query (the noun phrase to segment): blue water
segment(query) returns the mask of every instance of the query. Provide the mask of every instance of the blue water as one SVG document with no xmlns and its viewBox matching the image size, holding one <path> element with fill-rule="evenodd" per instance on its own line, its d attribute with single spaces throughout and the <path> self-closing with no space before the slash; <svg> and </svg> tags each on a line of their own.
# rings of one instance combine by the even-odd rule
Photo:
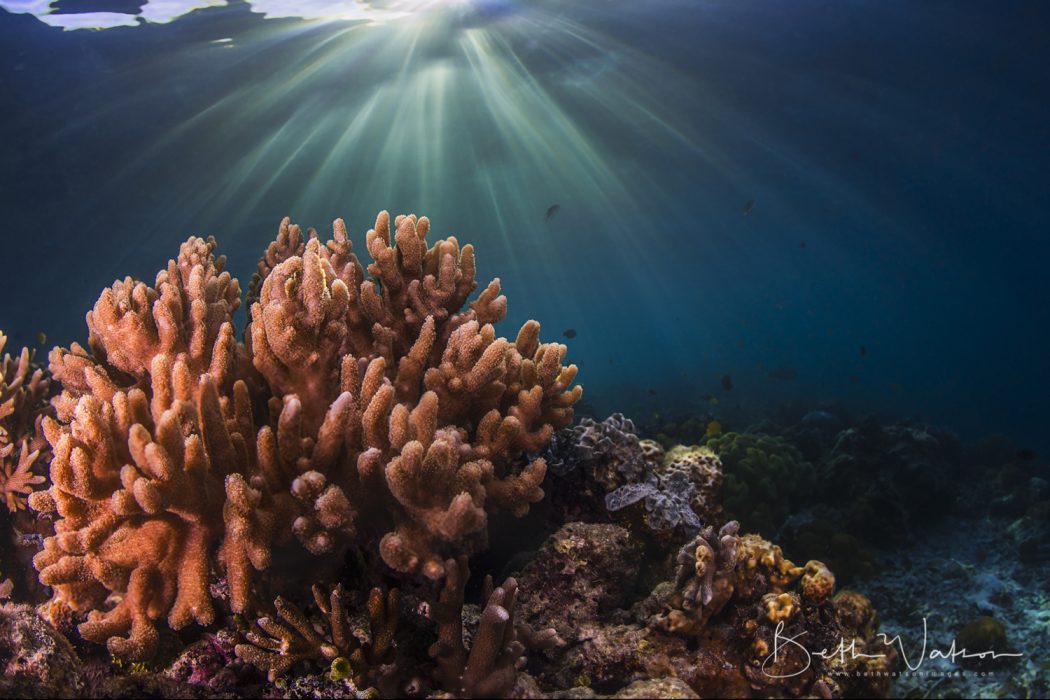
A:
<svg viewBox="0 0 1050 700">
<path fill-rule="evenodd" d="M 102 288 L 124 274 L 151 279 L 188 235 L 215 235 L 243 287 L 283 215 L 326 232 L 337 215 L 346 218 L 364 259 L 363 237 L 379 209 L 427 214 L 437 234 L 476 244 L 482 281 L 499 275 L 510 303 L 505 336 L 527 318 L 538 318 L 548 339 L 575 328 L 569 351 L 595 411 L 620 410 L 644 420 L 654 412 L 707 411 L 739 428 L 788 402 L 840 402 L 853 412 L 915 418 L 954 429 L 965 440 L 1003 432 L 1022 445 L 1048 451 L 1048 243 L 1050 6 L 1045 2 L 604 0 L 521 3 L 477 0 L 435 6 L 382 22 L 267 19 L 242 1 L 198 10 L 168 22 L 62 32 L 31 15 L 0 11 L 0 212 L 3 216 L 0 326 L 19 344 L 35 344 L 37 331 L 47 331 L 47 346 L 85 338 L 84 315 Z M 142 2 L 110 2 L 119 13 L 138 12 Z M 796 370 L 793 381 L 769 378 L 778 367 Z"/>
</svg>

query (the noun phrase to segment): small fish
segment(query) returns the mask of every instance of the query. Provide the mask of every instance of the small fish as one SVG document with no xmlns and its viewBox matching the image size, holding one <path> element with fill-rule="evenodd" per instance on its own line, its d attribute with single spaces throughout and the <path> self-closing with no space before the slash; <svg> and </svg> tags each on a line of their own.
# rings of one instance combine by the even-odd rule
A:
<svg viewBox="0 0 1050 700">
<path fill-rule="evenodd" d="M 782 366 L 768 373 L 768 378 L 779 381 L 791 381 L 797 379 L 797 372 L 792 368 L 786 366 Z"/>
<path fill-rule="evenodd" d="M 727 374 L 723 374 L 721 377 L 721 385 L 724 391 L 729 391 L 733 389 L 733 383 L 731 377 Z"/>
<path fill-rule="evenodd" d="M 859 353 L 861 357 L 866 356 L 867 352 L 866 346 L 862 345 L 859 348 Z"/>
<path fill-rule="evenodd" d="M 799 244 L 799 246 L 801 249 L 805 249 L 807 247 L 807 243 L 805 240 L 801 240 Z"/>
<path fill-rule="evenodd" d="M 754 199 L 749 199 L 744 205 L 743 210 L 743 214 L 746 216 L 750 215 L 755 209 L 756 204 Z"/>
<path fill-rule="evenodd" d="M 609 365 L 613 365 L 614 363 L 614 361 L 612 357 L 609 357 L 608 359 L 608 363 Z"/>
<path fill-rule="evenodd" d="M 1018 450 L 1016 454 L 1017 458 L 1023 461 L 1033 461 L 1037 458 L 1037 454 L 1034 450 L 1023 448 Z"/>
<path fill-rule="evenodd" d="M 37 332 L 36 338 L 39 344 L 44 345 L 47 341 L 47 335 L 43 331 Z"/>
<path fill-rule="evenodd" d="M 861 380 L 860 376 L 854 374 L 849 376 L 849 380 L 851 384 L 859 384 Z"/>
<path fill-rule="evenodd" d="M 715 437 L 719 436 L 722 432 L 722 427 L 720 422 L 716 420 L 711 420 L 707 425 L 706 429 L 706 433 L 707 437 Z"/>
<path fill-rule="evenodd" d="M 718 398 L 714 396 L 709 396 L 708 400 L 711 405 L 718 405 L 720 402 Z"/>
<path fill-rule="evenodd" d="M 577 331 L 573 328 L 569 328 L 563 332 L 564 337 L 571 339 L 577 337 Z"/>
<path fill-rule="evenodd" d="M 746 346 L 746 344 L 744 340 L 743 339 L 739 339 L 736 344 L 736 348 L 739 350 L 744 350 Z"/>
<path fill-rule="evenodd" d="M 654 389 L 649 389 L 648 392 L 651 395 L 656 395 L 657 393 L 658 392 Z"/>
<path fill-rule="evenodd" d="M 546 211 L 545 218 L 546 222 L 552 220 L 557 214 L 560 209 L 560 204 L 552 204 Z"/>
</svg>

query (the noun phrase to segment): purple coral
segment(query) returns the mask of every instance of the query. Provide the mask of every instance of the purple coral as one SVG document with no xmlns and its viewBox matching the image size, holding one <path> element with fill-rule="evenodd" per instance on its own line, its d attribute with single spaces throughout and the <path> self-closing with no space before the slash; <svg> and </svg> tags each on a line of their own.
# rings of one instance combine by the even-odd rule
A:
<svg viewBox="0 0 1050 700">
<path fill-rule="evenodd" d="M 692 541 L 682 547 L 677 558 L 676 586 L 683 589 L 683 606 L 687 609 L 702 609 L 712 604 L 716 596 L 716 575 L 725 575 L 732 571 L 737 561 L 737 544 L 740 525 L 737 521 L 730 521 L 721 527 L 716 536 L 713 526 L 708 526 Z"/>
<path fill-rule="evenodd" d="M 643 502 L 646 513 L 646 522 L 653 530 L 662 531 L 673 530 L 680 526 L 687 532 L 695 532 L 703 528 L 703 523 L 694 510 L 691 504 L 697 492 L 696 486 L 687 472 L 675 470 L 662 473 L 654 471 L 646 473 L 644 482 L 627 484 L 606 495 L 605 500 L 606 508 L 613 513 L 636 503 Z"/>
<path fill-rule="evenodd" d="M 644 508 L 644 521 L 649 528 L 658 532 L 669 532 L 679 528 L 690 534 L 697 532 L 704 525 L 693 503 L 702 499 L 692 470 L 673 463 L 666 467 L 655 458 L 651 448 L 638 438 L 633 421 L 617 412 L 600 422 L 584 417 L 576 427 L 557 432 L 544 456 L 552 473 L 563 478 L 573 474 L 598 486 L 604 491 L 603 504 L 608 512 L 616 513 L 636 504 Z"/>
<path fill-rule="evenodd" d="M 576 426 L 556 432 L 543 456 L 547 459 L 548 467 L 557 476 L 566 476 L 581 467 L 593 473 L 602 481 L 615 478 L 615 472 L 630 482 L 637 479 L 645 472 L 645 457 L 633 421 L 618 412 L 600 422 L 585 417 Z"/>
</svg>

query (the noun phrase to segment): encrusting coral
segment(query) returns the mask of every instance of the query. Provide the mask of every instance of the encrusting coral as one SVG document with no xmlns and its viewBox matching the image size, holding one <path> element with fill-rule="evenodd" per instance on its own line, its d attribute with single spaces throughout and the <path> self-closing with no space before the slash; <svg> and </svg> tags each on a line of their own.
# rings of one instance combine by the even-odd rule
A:
<svg viewBox="0 0 1050 700">
<path fill-rule="evenodd" d="M 26 508 L 26 498 L 33 488 L 45 482 L 45 477 L 32 471 L 35 464 L 47 462 L 49 450 L 40 428 L 40 422 L 49 409 L 48 400 L 50 381 L 45 371 L 32 365 L 32 352 L 24 347 L 17 356 L 3 353 L 8 338 L 0 330 L 0 496 L 10 513 Z"/>
<path fill-rule="evenodd" d="M 493 325 L 506 314 L 506 302 L 495 279 L 464 309 L 476 280 L 473 248 L 450 237 L 427 247 L 428 219 L 400 215 L 393 224 L 383 211 L 366 237 L 373 261 L 365 270 L 354 254 L 343 222 L 336 220 L 331 241 L 303 235 L 286 220 L 260 266 L 244 345 L 235 339 L 232 317 L 240 302 L 240 286 L 214 254 L 215 240 L 190 238 L 152 286 L 127 278 L 106 289 L 87 316 L 88 345 L 51 351 L 51 372 L 64 388 L 42 428 L 54 452 L 50 489 L 32 495 L 30 506 L 55 517 L 55 533 L 34 560 L 43 583 L 53 587 L 55 600 L 90 615 L 79 631 L 124 659 L 147 659 L 157 648 L 159 619 L 176 629 L 215 619 L 209 586 L 214 556 L 228 583 L 233 611 L 246 612 L 253 592 L 253 572 L 269 568 L 274 548 L 297 541 L 312 554 L 326 554 L 350 543 L 366 546 L 378 539 L 380 556 L 394 571 L 442 579 L 447 555 L 466 553 L 484 541 L 488 512 L 504 509 L 520 517 L 541 497 L 546 465 L 541 457 L 522 463 L 523 454 L 540 452 L 553 433 L 572 421 L 572 404 L 581 396 L 574 365 L 563 366 L 565 345 L 539 343 L 539 323 L 527 321 L 513 342 L 497 337 Z"/>
</svg>

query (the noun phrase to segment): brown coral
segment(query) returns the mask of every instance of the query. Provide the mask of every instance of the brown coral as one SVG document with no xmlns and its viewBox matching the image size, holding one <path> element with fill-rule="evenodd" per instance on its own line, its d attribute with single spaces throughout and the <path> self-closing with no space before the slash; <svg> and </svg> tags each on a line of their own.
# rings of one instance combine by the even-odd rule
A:
<svg viewBox="0 0 1050 700">
<path fill-rule="evenodd" d="M 309 660 L 332 664 L 334 668 L 342 664 L 349 664 L 349 675 L 357 688 L 378 687 L 384 690 L 392 690 L 396 679 L 392 663 L 394 659 L 394 639 L 399 617 L 399 592 L 394 588 L 385 595 L 379 588 L 373 588 L 368 598 L 369 640 L 362 643 L 353 633 L 345 604 L 343 587 L 339 584 L 326 593 L 319 585 L 313 585 L 314 602 L 322 616 L 321 633 L 302 609 L 279 596 L 274 604 L 276 615 L 259 617 L 246 634 L 247 644 L 237 644 L 235 651 L 238 657 L 267 672 L 270 682 L 284 675 L 298 663 Z"/>
<path fill-rule="evenodd" d="M 247 611 L 254 571 L 268 568 L 274 547 L 297 541 L 311 554 L 326 554 L 345 544 L 378 541 L 383 560 L 394 570 L 442 578 L 445 554 L 465 551 L 483 538 L 489 511 L 504 509 L 521 516 L 541 497 L 544 460 L 521 463 L 522 454 L 538 451 L 555 430 L 571 423 L 576 366 L 563 366 L 565 345 L 539 343 L 539 324 L 526 322 L 513 343 L 497 336 L 492 324 L 504 317 L 506 304 L 496 279 L 465 309 L 461 309 L 475 286 L 473 249 L 449 238 L 427 247 L 428 219 L 398 216 L 393 237 L 386 211 L 367 234 L 370 280 L 352 251 L 344 224 L 336 220 L 332 240 L 323 244 L 310 232 L 308 241 L 286 221 L 261 264 L 244 345 L 234 337 L 232 317 L 240 302 L 238 283 L 214 254 L 215 240 L 189 239 L 152 286 L 128 278 L 105 290 L 88 317 L 88 348 L 54 349 L 50 368 L 64 389 L 54 402 L 57 416 L 42 425 L 55 454 L 51 468 L 53 487 L 32 497 L 32 508 L 57 515 L 56 533 L 35 560 L 42 582 L 55 588 L 55 598 L 91 615 L 80 633 L 123 657 L 145 658 L 157 647 L 156 622 L 164 617 L 173 628 L 214 619 L 207 585 L 216 546 L 235 612 Z"/>
<path fill-rule="evenodd" d="M 62 382 L 63 392 L 54 402 L 58 419 L 47 418 L 42 426 L 53 451 L 50 490 L 33 494 L 30 503 L 34 509 L 56 514 L 55 535 L 46 539 L 43 551 L 34 558 L 41 582 L 54 588 L 56 599 L 91 615 L 79 630 L 86 639 L 107 643 L 114 654 L 132 659 L 151 656 L 159 639 L 155 622 L 165 616 L 175 630 L 193 621 L 207 625 L 214 617 L 208 587 L 211 548 L 222 529 L 222 474 L 235 468 L 214 445 L 208 422 L 216 381 L 230 381 L 237 349 L 230 318 L 238 303 L 238 287 L 213 256 L 214 240 L 190 239 L 152 287 L 128 278 L 105 290 L 88 317 L 90 353 L 76 344 L 68 351 L 57 348 L 51 354 L 51 372 Z"/>
<path fill-rule="evenodd" d="M 25 508 L 26 500 L 33 487 L 45 482 L 45 477 L 31 471 L 37 463 L 46 462 L 49 451 L 40 428 L 40 422 L 48 410 L 47 401 L 50 381 L 44 370 L 33 366 L 31 350 L 23 348 L 17 356 L 3 353 L 8 338 L 0 330 L 0 494 L 7 509 L 12 513 Z"/>
<path fill-rule="evenodd" d="M 436 662 L 435 676 L 445 690 L 466 698 L 505 697 L 515 685 L 518 670 L 525 665 L 525 650 L 550 648 L 564 643 L 552 628 L 537 631 L 526 623 L 515 619 L 515 605 L 519 586 L 514 578 L 508 578 L 500 587 L 493 589 L 491 578 L 486 578 L 484 597 L 486 601 L 469 652 L 463 640 L 463 613 L 465 588 L 470 575 L 466 557 L 446 562 L 446 580 L 439 601 L 431 606 L 431 617 L 438 623 L 439 639 L 430 647 L 429 654 Z"/>
</svg>

